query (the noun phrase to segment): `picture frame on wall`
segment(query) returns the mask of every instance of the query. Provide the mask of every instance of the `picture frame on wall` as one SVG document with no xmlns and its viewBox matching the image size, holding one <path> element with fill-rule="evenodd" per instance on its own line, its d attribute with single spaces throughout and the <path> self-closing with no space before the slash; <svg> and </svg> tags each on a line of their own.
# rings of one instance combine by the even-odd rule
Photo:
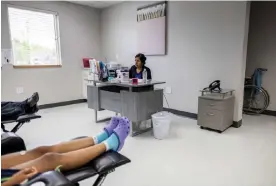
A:
<svg viewBox="0 0 276 186">
<path fill-rule="evenodd" d="M 137 9 L 137 42 L 138 46 L 137 47 L 139 52 L 143 53 L 146 55 L 166 55 L 166 30 L 167 2 L 159 2 L 154 4 L 143 7 Z"/>
</svg>

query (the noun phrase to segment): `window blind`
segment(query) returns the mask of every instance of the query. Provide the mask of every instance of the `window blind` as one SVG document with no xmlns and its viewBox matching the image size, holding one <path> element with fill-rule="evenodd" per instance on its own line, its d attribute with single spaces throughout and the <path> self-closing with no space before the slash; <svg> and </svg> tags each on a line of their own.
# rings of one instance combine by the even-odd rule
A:
<svg viewBox="0 0 276 186">
<path fill-rule="evenodd" d="M 52 65 L 59 64 L 58 39 L 57 31 L 56 26 L 56 15 L 54 14 L 22 9 L 10 7 L 8 9 L 10 31 L 14 58 L 14 65 Z"/>
</svg>

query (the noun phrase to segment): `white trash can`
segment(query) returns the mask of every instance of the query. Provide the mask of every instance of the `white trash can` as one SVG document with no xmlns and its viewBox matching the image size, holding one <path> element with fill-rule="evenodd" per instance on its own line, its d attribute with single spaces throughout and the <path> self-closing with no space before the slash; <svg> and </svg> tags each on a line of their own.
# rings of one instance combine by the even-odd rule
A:
<svg viewBox="0 0 276 186">
<path fill-rule="evenodd" d="M 153 134 L 156 139 L 161 139 L 159 140 L 166 138 L 168 136 L 170 129 L 171 118 L 171 114 L 169 112 L 161 111 L 163 112 L 159 112 L 152 115 L 153 130 Z"/>
</svg>

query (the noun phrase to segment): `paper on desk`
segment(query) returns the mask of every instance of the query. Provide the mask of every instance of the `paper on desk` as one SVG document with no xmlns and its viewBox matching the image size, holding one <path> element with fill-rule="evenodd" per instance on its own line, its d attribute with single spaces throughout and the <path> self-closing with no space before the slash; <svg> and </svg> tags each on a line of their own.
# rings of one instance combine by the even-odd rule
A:
<svg viewBox="0 0 276 186">
<path fill-rule="evenodd" d="M 1 49 L 1 66 L 8 64 L 13 64 L 13 60 L 12 49 Z"/>
</svg>

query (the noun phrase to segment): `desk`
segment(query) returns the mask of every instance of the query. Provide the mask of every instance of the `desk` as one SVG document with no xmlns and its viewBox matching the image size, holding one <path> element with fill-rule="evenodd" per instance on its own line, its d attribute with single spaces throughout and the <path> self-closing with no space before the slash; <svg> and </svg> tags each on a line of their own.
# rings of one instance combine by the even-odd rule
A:
<svg viewBox="0 0 276 186">
<path fill-rule="evenodd" d="M 146 83 L 133 84 L 131 83 L 119 83 L 103 82 L 92 80 L 87 80 L 93 82 L 93 85 L 88 85 L 87 90 L 87 94 L 88 108 L 95 109 L 95 122 L 99 122 L 97 119 L 97 111 L 106 110 L 113 111 L 117 113 L 121 113 L 121 115 L 126 117 L 132 122 L 130 135 L 135 136 L 145 132 L 151 129 L 151 127 L 147 129 L 135 131 L 134 129 L 134 125 L 150 119 L 151 119 L 151 115 L 157 112 L 162 111 L 163 107 L 163 89 L 154 89 L 154 85 L 166 83 L 165 82 L 153 81 L 149 81 Z"/>
</svg>

